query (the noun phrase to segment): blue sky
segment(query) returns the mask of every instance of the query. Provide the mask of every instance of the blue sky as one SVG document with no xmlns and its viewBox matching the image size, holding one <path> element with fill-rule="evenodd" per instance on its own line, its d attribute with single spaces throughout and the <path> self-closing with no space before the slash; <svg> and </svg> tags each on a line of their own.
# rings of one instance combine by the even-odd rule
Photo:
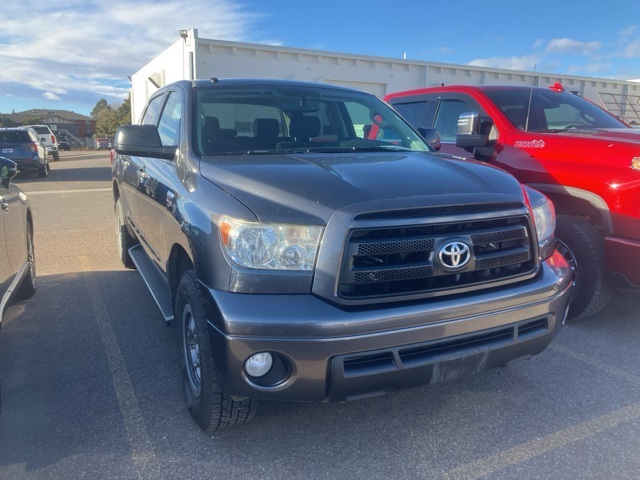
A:
<svg viewBox="0 0 640 480">
<path fill-rule="evenodd" d="M 198 28 L 199 37 L 378 56 L 420 60 L 495 67 L 543 72 L 622 79 L 640 79 L 640 0 L 620 0 L 607 4 L 586 0 L 576 3 L 539 0 L 529 5 L 512 0 L 439 2 L 398 0 L 385 2 L 350 0 L 312 2 L 285 0 L 172 0 L 66 0 L 55 5 L 41 0 L 7 0 L 0 9 L 0 114 L 37 108 L 65 109 L 88 115 L 100 98 L 115 106 L 126 97 L 129 85 L 127 78 L 179 38 L 179 30 Z"/>
</svg>

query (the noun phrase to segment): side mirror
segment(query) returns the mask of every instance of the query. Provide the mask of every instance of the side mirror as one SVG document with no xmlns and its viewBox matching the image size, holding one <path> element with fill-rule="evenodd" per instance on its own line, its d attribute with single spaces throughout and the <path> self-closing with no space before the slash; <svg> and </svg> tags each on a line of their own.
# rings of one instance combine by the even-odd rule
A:
<svg viewBox="0 0 640 480">
<path fill-rule="evenodd" d="M 17 175 L 18 171 L 17 168 L 17 164 L 11 160 L 5 157 L 0 157 L 0 181 L 3 185 L 8 186 L 13 178 Z"/>
<path fill-rule="evenodd" d="M 483 117 L 477 112 L 471 112 L 469 113 L 464 113 L 459 116 L 457 125 L 456 146 L 464 148 L 468 148 L 485 147 L 490 145 L 488 133 L 492 124 L 492 120 L 488 117 Z"/>
<path fill-rule="evenodd" d="M 157 129 L 154 125 L 125 125 L 118 128 L 115 137 L 113 147 L 118 154 L 136 156 L 150 157 L 166 159 L 173 159 L 178 148 L 174 146 L 170 147 L 163 146 Z"/>
<path fill-rule="evenodd" d="M 427 128 L 421 127 L 417 130 L 425 140 L 428 145 L 436 151 L 440 150 L 441 146 L 441 141 L 439 133 L 437 129 L 433 128 Z"/>
</svg>

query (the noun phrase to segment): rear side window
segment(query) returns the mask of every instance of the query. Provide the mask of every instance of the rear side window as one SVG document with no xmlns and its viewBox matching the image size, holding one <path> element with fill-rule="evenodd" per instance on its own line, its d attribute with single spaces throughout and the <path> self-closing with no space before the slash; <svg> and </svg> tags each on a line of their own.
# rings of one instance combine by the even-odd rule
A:
<svg viewBox="0 0 640 480">
<path fill-rule="evenodd" d="M 0 132 L 0 143 L 22 143 L 34 141 L 29 136 L 28 132 L 24 131 L 9 131 L 7 132 Z"/>
<path fill-rule="evenodd" d="M 427 101 L 414 101 L 410 102 L 394 103 L 392 105 L 396 110 L 403 117 L 412 125 L 416 127 L 421 127 L 426 126 L 426 122 L 429 105 Z"/>
</svg>

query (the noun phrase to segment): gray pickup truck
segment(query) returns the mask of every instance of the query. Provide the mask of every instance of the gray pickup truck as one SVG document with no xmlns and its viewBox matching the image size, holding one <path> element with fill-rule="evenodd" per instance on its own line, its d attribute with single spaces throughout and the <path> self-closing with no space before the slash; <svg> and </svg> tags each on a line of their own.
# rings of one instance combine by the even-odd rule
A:
<svg viewBox="0 0 640 480">
<path fill-rule="evenodd" d="M 292 401 L 346 401 L 380 395 L 394 390 L 453 379 L 528 358 L 544 350 L 556 335 L 567 314 L 573 275 L 565 259 L 555 250 L 553 205 L 541 194 L 521 185 L 505 171 L 470 160 L 456 159 L 433 153 L 421 136 L 379 98 L 364 92 L 329 85 L 270 80 L 213 80 L 181 81 L 162 88 L 150 98 L 139 125 L 120 126 L 115 138 L 112 165 L 117 236 L 120 258 L 126 267 L 139 269 L 167 323 L 173 321 L 178 329 L 180 364 L 188 409 L 201 429 L 208 431 L 245 422 L 254 416 L 258 398 Z"/>
</svg>

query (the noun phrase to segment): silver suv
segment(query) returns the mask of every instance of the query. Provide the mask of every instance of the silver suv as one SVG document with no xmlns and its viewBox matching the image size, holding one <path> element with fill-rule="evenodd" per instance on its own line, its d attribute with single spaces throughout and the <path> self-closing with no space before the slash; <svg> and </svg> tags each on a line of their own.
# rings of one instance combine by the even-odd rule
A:
<svg viewBox="0 0 640 480">
<path fill-rule="evenodd" d="M 59 156 L 57 140 L 54 134 L 51 130 L 47 125 L 29 125 L 26 127 L 32 128 L 36 131 L 40 139 L 44 142 L 46 149 L 48 155 L 53 157 L 54 161 L 59 161 Z"/>
</svg>

